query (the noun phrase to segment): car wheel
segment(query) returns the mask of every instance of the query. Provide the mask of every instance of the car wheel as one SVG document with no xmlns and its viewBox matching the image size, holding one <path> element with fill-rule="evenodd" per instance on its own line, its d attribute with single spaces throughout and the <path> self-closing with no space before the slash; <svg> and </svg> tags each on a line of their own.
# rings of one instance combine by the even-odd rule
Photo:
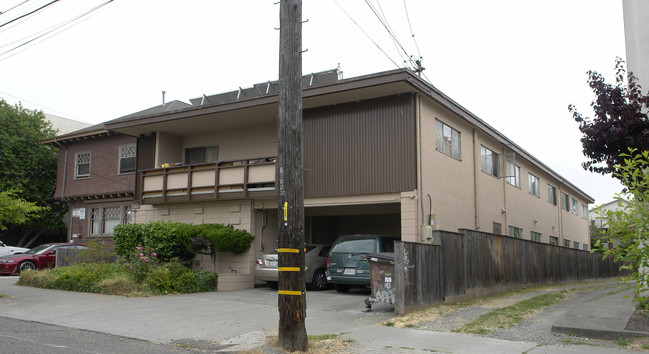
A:
<svg viewBox="0 0 649 354">
<path fill-rule="evenodd" d="M 338 284 L 334 284 L 334 287 L 337 292 L 344 293 L 349 292 L 350 288 L 349 286 L 345 285 Z"/>
<path fill-rule="evenodd" d="M 274 290 L 278 289 L 278 282 L 276 282 L 268 281 L 267 284 L 269 288 Z"/>
<path fill-rule="evenodd" d="M 324 270 L 323 269 L 319 269 L 314 273 L 312 281 L 310 285 L 311 290 L 318 291 L 325 290 L 328 286 L 328 284 L 326 274 Z"/>
<path fill-rule="evenodd" d="M 35 263 L 31 261 L 24 261 L 18 265 L 17 270 L 18 274 L 25 270 L 36 270 L 36 268 L 37 268 Z"/>
</svg>

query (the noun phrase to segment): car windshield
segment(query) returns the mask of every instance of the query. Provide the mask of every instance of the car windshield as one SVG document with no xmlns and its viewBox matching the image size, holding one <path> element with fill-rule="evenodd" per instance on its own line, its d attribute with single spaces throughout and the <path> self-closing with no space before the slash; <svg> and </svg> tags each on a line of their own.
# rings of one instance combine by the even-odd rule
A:
<svg viewBox="0 0 649 354">
<path fill-rule="evenodd" d="M 359 238 L 357 239 L 343 239 L 333 246 L 330 253 L 367 253 L 376 252 L 376 238 Z"/>
<path fill-rule="evenodd" d="M 26 254 L 39 254 L 45 251 L 51 247 L 53 245 L 49 244 L 45 244 L 36 247 L 25 252 L 23 253 Z"/>
</svg>

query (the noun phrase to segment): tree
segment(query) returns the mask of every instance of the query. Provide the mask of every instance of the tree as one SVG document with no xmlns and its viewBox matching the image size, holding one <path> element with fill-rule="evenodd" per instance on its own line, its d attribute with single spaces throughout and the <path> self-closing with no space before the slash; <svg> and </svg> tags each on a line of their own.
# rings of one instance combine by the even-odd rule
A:
<svg viewBox="0 0 649 354">
<path fill-rule="evenodd" d="M 595 94 L 596 98 L 591 105 L 594 111 L 594 117 L 585 117 L 579 113 L 574 105 L 570 105 L 569 109 L 583 134 L 581 140 L 584 154 L 589 160 L 581 164 L 583 168 L 591 172 L 603 174 L 609 174 L 614 172 L 615 166 L 623 163 L 623 158 L 619 155 L 628 152 L 628 148 L 635 148 L 642 151 L 649 150 L 649 121 L 647 115 L 647 109 L 649 109 L 649 95 L 642 95 L 640 86 L 631 72 L 626 78 L 628 85 L 625 81 L 624 61 L 619 56 L 616 60 L 616 68 L 615 85 L 606 83 L 604 77 L 595 71 L 588 71 L 588 83 Z"/>
<path fill-rule="evenodd" d="M 57 164 L 58 156 L 57 149 L 40 143 L 42 139 L 54 136 L 56 132 L 45 119 L 45 115 L 41 112 L 28 110 L 19 105 L 12 106 L 0 99 L 0 191 L 21 191 L 16 193 L 15 197 L 45 208 L 22 224 L 12 223 L 5 225 L 10 233 L 20 236 L 38 235 L 48 230 L 59 230 L 65 227 L 62 221 L 62 217 L 66 210 L 65 204 L 53 198 L 56 184 Z"/>
<path fill-rule="evenodd" d="M 623 261 L 622 268 L 628 270 L 631 274 L 623 280 L 634 283 L 634 299 L 646 302 L 643 293 L 649 289 L 649 233 L 649 170 L 645 166 L 649 166 L 649 151 L 639 152 L 635 149 L 629 149 L 627 153 L 621 154 L 622 164 L 614 166 L 615 170 L 612 174 L 623 183 L 626 190 L 615 197 L 618 202 L 618 210 L 598 210 L 596 214 L 607 221 L 607 230 L 605 235 L 613 244 L 612 248 L 603 247 L 601 239 L 594 244 L 593 251 L 603 252 L 604 257 L 613 256 L 615 261 Z"/>
<path fill-rule="evenodd" d="M 30 218 L 34 217 L 34 213 L 40 212 L 47 208 L 36 206 L 35 204 L 16 197 L 18 191 L 12 190 L 0 192 L 0 230 L 6 230 L 8 224 L 14 224 L 18 225 L 27 222 Z"/>
</svg>

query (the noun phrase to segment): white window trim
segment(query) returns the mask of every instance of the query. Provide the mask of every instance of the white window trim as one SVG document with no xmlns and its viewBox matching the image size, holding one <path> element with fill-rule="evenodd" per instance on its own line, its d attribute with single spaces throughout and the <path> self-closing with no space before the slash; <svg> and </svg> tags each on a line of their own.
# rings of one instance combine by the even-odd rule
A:
<svg viewBox="0 0 649 354">
<path fill-rule="evenodd" d="M 500 155 L 491 149 L 481 144 L 480 157 L 481 155 L 481 168 L 482 172 L 497 178 L 499 177 L 499 171 Z M 491 170 L 487 170 L 485 164 L 487 160 L 487 156 L 486 151 L 491 153 L 490 157 L 491 161 Z"/>
<path fill-rule="evenodd" d="M 435 138 L 436 146 L 436 150 L 446 155 L 458 160 L 461 160 L 462 156 L 461 151 L 461 132 L 447 124 L 436 118 L 435 126 L 436 132 Z M 445 126 L 451 130 L 451 134 L 449 147 L 450 151 L 447 152 L 440 148 L 440 146 L 447 146 L 446 141 L 444 141 L 444 130 Z M 457 143 L 454 143 L 453 137 L 457 134 Z M 454 151 L 453 146 L 457 146 L 457 151 Z M 440 129 L 441 126 L 441 131 L 439 131 Z"/>
<path fill-rule="evenodd" d="M 132 157 L 135 158 L 135 163 L 134 170 L 129 172 L 122 172 L 121 170 L 122 152 L 123 149 L 126 148 L 134 147 L 136 150 L 136 144 L 130 144 L 126 145 L 120 145 L 118 148 L 118 167 L 117 165 L 118 174 L 122 175 L 125 174 L 134 174 L 137 168 L 137 151 L 135 151 L 135 155 Z"/>
<path fill-rule="evenodd" d="M 540 179 L 536 176 L 531 173 L 528 173 L 528 181 L 529 193 L 539 198 L 540 198 Z M 533 184 L 534 186 L 537 188 L 533 188 Z M 532 182 L 535 181 L 535 183 L 534 184 Z"/>
<path fill-rule="evenodd" d="M 75 159 L 74 178 L 77 179 L 81 179 L 88 178 L 90 177 L 92 156 L 91 151 L 85 151 L 83 152 L 79 152 L 75 153 Z M 78 174 L 79 162 L 79 157 L 80 155 L 84 155 L 87 154 L 88 156 L 88 174 L 80 175 Z"/>
<path fill-rule="evenodd" d="M 507 183 L 518 188 L 520 188 L 521 183 L 520 182 L 520 166 L 510 163 L 512 162 L 506 161 L 506 164 L 511 164 L 515 167 L 513 168 L 514 174 L 514 176 L 512 176 L 506 177 Z"/>
</svg>

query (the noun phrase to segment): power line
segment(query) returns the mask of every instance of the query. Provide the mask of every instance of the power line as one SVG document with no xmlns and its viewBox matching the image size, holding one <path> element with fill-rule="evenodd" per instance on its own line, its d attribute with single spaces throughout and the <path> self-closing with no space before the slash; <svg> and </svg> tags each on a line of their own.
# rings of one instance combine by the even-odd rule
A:
<svg viewBox="0 0 649 354">
<path fill-rule="evenodd" d="M 61 0 L 54 0 L 30 12 L 17 17 L 1 25 L 0 26 L 0 27 L 4 27 L 6 25 L 16 21 L 20 19 L 28 16 L 49 6 Z"/>
<path fill-rule="evenodd" d="M 407 52 L 399 40 L 393 32 L 389 27 L 387 20 L 382 17 L 378 13 L 376 9 L 369 1 L 370 0 L 365 0 L 365 2 L 386 30 L 395 45 L 397 45 L 406 56 L 406 60 L 405 58 L 403 62 L 410 61 L 413 66 L 415 65 L 411 57 Z"/>
<path fill-rule="evenodd" d="M 23 2 L 12 7 L 7 10 L 3 11 L 0 11 L 0 15 L 2 15 L 22 5 L 26 3 L 31 0 L 27 0 L 23 1 Z"/>
<path fill-rule="evenodd" d="M 412 38 L 414 43 L 417 50 L 418 57 L 421 59 L 422 58 L 418 44 L 415 38 L 415 35 L 412 29 L 411 22 L 409 16 L 408 10 L 406 4 L 406 0 L 403 0 L 404 9 L 405 11 L 407 20 L 411 35 L 411 39 Z"/>
<path fill-rule="evenodd" d="M 44 33 L 22 43 L 4 52 L 0 53 L 0 56 L 2 56 L 18 49 L 47 35 L 91 13 L 95 11 L 115 0 L 109 0 L 83 13 L 52 27 Z M 53 34 L 44 40 L 51 38 L 56 35 L 84 21 L 90 17 L 73 24 L 66 28 L 58 32 Z M 11 57 L 19 53 L 19 51 L 10 55 L 0 59 L 2 61 Z M 30 37 L 30 36 L 23 38 L 25 39 Z"/>
<path fill-rule="evenodd" d="M 349 14 L 338 2 L 337 0 L 333 0 L 336 4 L 347 16 L 363 33 L 393 64 L 398 68 L 400 68 L 400 66 L 382 49 L 369 35 Z"/>
</svg>

